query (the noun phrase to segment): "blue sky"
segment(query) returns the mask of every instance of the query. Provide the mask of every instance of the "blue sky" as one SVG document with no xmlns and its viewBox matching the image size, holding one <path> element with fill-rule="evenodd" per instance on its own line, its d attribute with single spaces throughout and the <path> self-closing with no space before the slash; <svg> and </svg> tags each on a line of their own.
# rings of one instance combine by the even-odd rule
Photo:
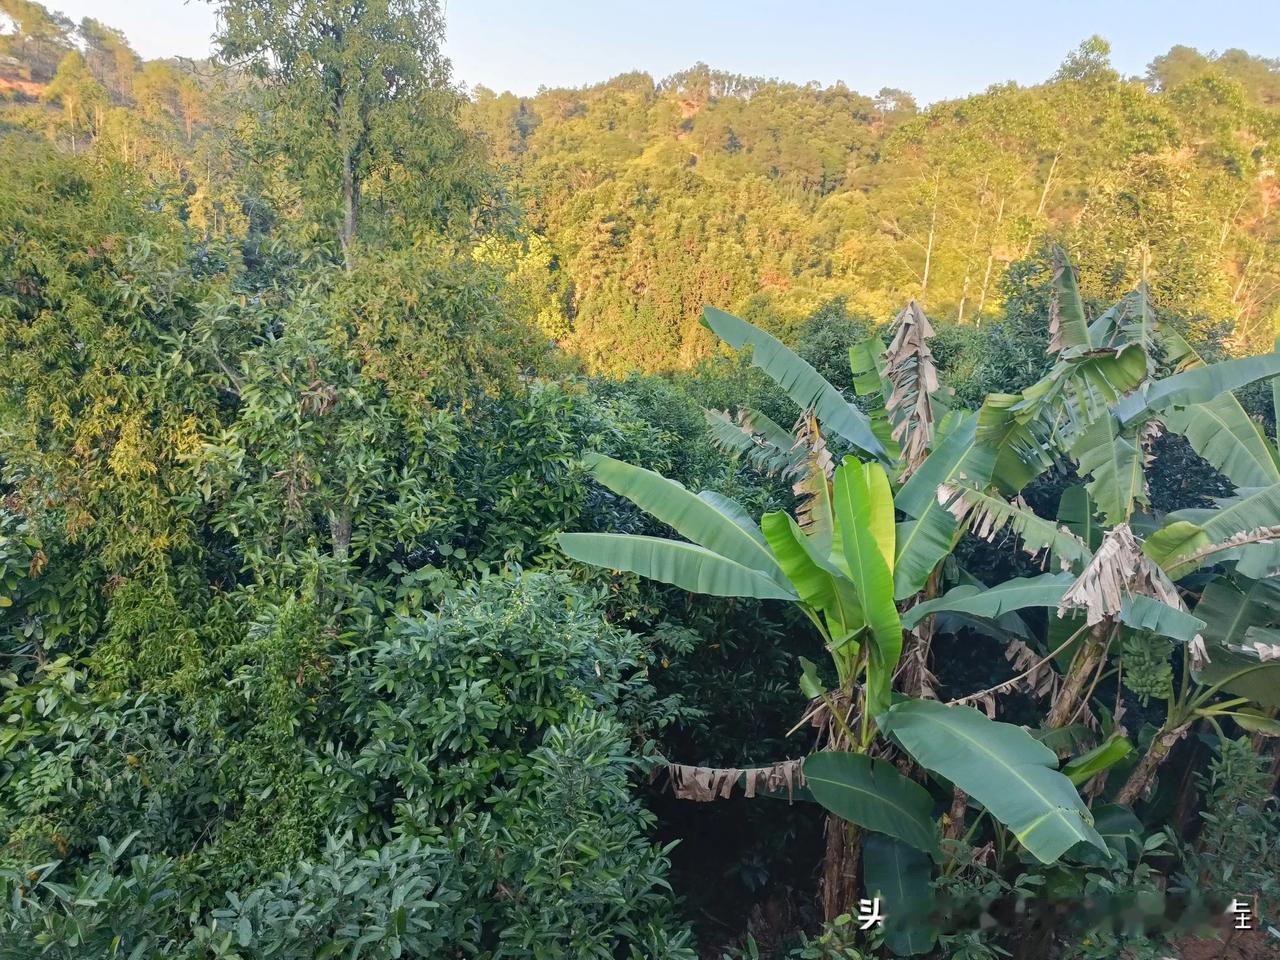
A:
<svg viewBox="0 0 1280 960">
<path fill-rule="evenodd" d="M 1051 75 L 1066 53 L 1093 32 L 1112 41 L 1114 65 L 1125 74 L 1142 74 L 1152 58 L 1178 42 L 1207 51 L 1240 47 L 1260 56 L 1280 57 L 1280 17 L 1275 0 L 1005 0 L 968 4 L 947 0 L 881 0 L 877 2 L 722 0 L 644 0 L 443 0 L 449 24 L 448 51 L 457 81 L 531 94 L 540 86 L 577 86 L 638 68 L 659 78 L 701 60 L 721 69 L 800 82 L 844 80 L 852 89 L 872 94 L 884 85 L 908 89 L 922 102 L 970 93 L 1009 79 L 1032 84 Z M 144 56 L 204 55 L 215 21 L 210 6 L 195 0 L 43 0 L 73 17 L 93 16 L 124 30 Z"/>
</svg>

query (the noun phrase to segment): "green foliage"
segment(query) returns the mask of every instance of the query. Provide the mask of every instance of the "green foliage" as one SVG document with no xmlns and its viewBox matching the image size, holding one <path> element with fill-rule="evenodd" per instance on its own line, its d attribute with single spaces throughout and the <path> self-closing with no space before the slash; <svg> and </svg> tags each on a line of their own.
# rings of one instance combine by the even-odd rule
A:
<svg viewBox="0 0 1280 960">
<path fill-rule="evenodd" d="M 1114 929 L 1087 911 L 1054 921 L 1043 905 L 1058 898 L 1150 916 L 1164 905 L 1153 862 L 1167 855 L 1127 807 L 1079 798 L 1115 795 L 1114 777 L 1192 754 L 1174 742 L 1201 719 L 1222 735 L 1198 848 L 1181 849 L 1184 871 L 1223 895 L 1243 880 L 1272 897 L 1276 839 L 1264 763 L 1227 731 L 1274 731 L 1275 570 L 1276 455 L 1265 400 L 1276 357 L 1204 362 L 1270 345 L 1277 261 L 1265 174 L 1276 136 L 1274 67 L 1235 50 L 1209 58 L 1178 48 L 1152 65 L 1149 90 L 1114 74 L 1104 40 L 1087 40 L 1047 85 L 1001 88 L 919 112 L 908 94 L 797 86 L 693 68 L 658 84 L 641 74 L 526 98 L 450 88 L 439 5 L 423 0 L 223 3 L 221 55 L 245 69 L 141 59 L 121 33 L 88 17 L 78 25 L 27 0 L 4 0 L 0 51 L 39 92 L 16 88 L 0 119 L 0 790 L 0 957 L 693 957 L 686 917 L 711 909 L 742 921 L 809 898 L 820 808 L 767 802 L 680 811 L 640 786 L 663 757 L 741 767 L 806 750 L 783 733 L 810 709 L 829 745 L 871 748 L 878 722 L 935 776 L 920 783 L 868 755 L 823 750 L 808 760 L 812 795 L 867 830 L 865 887 L 893 891 L 890 928 L 868 939 L 846 915 L 794 947 L 791 956 L 858 958 L 882 945 L 907 954 L 939 944 L 954 957 L 990 958 L 1011 941 L 954 904 L 1028 917 L 1067 956 L 1147 955 L 1159 947 L 1142 923 Z M 926 685 L 930 637 L 943 687 L 979 631 L 1019 645 L 1023 673 L 1081 622 L 1051 612 L 1120 520 L 1180 582 L 1178 600 L 1132 595 L 1108 612 L 1096 680 L 1082 695 L 1102 727 L 1096 747 L 1079 724 L 1034 733 L 892 690 Z M 878 323 L 912 297 L 945 319 L 931 345 L 886 361 Z M 1025 582 L 963 530 L 1014 534 L 1073 570 Z M 566 530 L 599 561 L 709 591 L 708 563 L 734 564 L 722 598 L 559 564 Z M 1166 701 L 1163 729 L 1124 739 L 1110 691 Z M 937 841 L 953 782 L 974 795 L 965 839 Z M 730 358 L 695 320 L 710 301 L 709 324 L 746 353 Z M 922 392 L 930 350 L 951 389 Z M 581 379 L 589 372 L 673 371 L 669 378 Z M 617 543 L 654 544 L 644 562 L 618 562 Z M 1167 801 L 1125 789 L 1150 820 Z M 1041 240 L 1062 236 L 1080 270 Z M 503 181 L 529 204 L 520 221 Z M 1175 437 L 1151 440 L 1157 415 Z"/>
<path fill-rule="evenodd" d="M 7 909 L 0 914 L 0 956 L 10 960 L 39 956 L 71 960 L 90 956 L 146 958 L 150 960 L 182 955 L 181 940 L 177 938 L 180 906 L 175 890 L 176 870 L 172 860 L 141 855 L 123 860 L 132 836 L 113 846 L 103 837 L 84 870 L 69 883 L 49 879 L 59 864 L 55 861 L 29 869 L 0 871 Z"/>
<path fill-rule="evenodd" d="M 355 954 L 377 959 L 443 951 L 458 941 L 466 942 L 468 921 L 460 909 L 463 895 L 455 864 L 445 851 L 424 846 L 419 840 L 400 838 L 374 850 L 352 853 L 352 836 L 330 837 L 320 860 L 302 861 L 261 886 L 229 897 L 229 904 L 212 911 L 208 923 L 197 928 L 188 952 L 192 956 L 312 958 Z"/>
<path fill-rule="evenodd" d="M 884 727 L 926 768 L 947 778 L 980 802 L 1013 831 L 1023 845 L 1042 862 L 1052 862 L 1080 841 L 1102 847 L 1102 841 L 1092 824 L 1092 817 L 1068 780 L 1056 772 L 1056 755 L 1017 726 L 994 722 L 967 706 L 950 707 L 930 701 L 919 700 L 897 703 L 888 713 Z"/>
<path fill-rule="evenodd" d="M 1218 755 L 1213 758 L 1207 770 L 1199 775 L 1199 785 L 1205 796 L 1202 831 L 1194 844 L 1183 851 L 1186 881 L 1194 891 L 1212 901 L 1226 902 L 1245 890 L 1258 895 L 1269 917 L 1280 904 L 1280 814 L 1277 810 L 1268 775 L 1269 758 L 1256 752 L 1246 738 L 1221 740 Z"/>
<path fill-rule="evenodd" d="M 527 97 L 478 89 L 462 114 L 502 162 L 513 188 L 537 192 L 529 227 L 555 251 L 554 282 L 570 292 L 555 338 L 596 371 L 691 369 L 714 347 L 695 325 L 704 303 L 717 304 L 797 347 L 806 336 L 806 319 L 820 315 L 886 318 L 913 296 L 941 320 L 942 340 L 965 342 L 965 356 L 946 350 L 957 394 L 974 407 L 987 392 L 1021 390 L 1040 374 L 1049 313 L 1042 301 L 1043 259 L 1031 256 L 1046 235 L 1064 238 L 1080 265 L 1083 300 L 1112 300 L 1146 277 L 1160 301 L 1190 320 L 1197 340 L 1226 331 L 1253 350 L 1270 345 L 1276 265 L 1271 207 L 1251 179 L 1265 173 L 1271 148 L 1276 136 L 1276 72 L 1272 62 L 1237 51 L 1171 70 L 1153 62 L 1151 86 L 1124 79 L 1110 67 L 1106 41 L 1093 37 L 1071 53 L 1055 76 L 1035 86 L 1005 85 L 919 110 L 900 90 L 873 97 L 835 86 L 815 87 L 716 73 L 703 65 L 659 81 L 635 73 L 583 88 L 546 90 Z M 843 390 L 847 376 L 829 359 L 821 373 Z"/>
<path fill-rule="evenodd" d="M 826 751 L 810 756 L 805 763 L 805 779 L 816 799 L 825 807 L 837 813 L 845 820 L 897 839 L 920 851 L 938 856 L 938 841 L 931 815 L 932 801 L 927 791 L 902 775 L 890 764 L 858 754 Z"/>
<path fill-rule="evenodd" d="M 258 158 L 302 204 L 302 228 L 322 238 L 337 224 L 337 238 L 347 264 L 353 263 L 358 242 L 391 240 L 400 244 L 420 231 L 470 232 L 473 214 L 483 214 L 491 189 L 473 144 L 452 120 L 458 99 L 448 84 L 448 61 L 440 54 L 444 21 L 434 0 L 381 0 L 361 9 L 329 1 L 300 6 L 274 0 L 228 0 L 221 5 L 219 56 L 228 63 L 239 63 L 263 83 L 253 91 L 263 106 Z M 378 197 L 378 216 L 366 216 L 366 205 Z"/>
</svg>

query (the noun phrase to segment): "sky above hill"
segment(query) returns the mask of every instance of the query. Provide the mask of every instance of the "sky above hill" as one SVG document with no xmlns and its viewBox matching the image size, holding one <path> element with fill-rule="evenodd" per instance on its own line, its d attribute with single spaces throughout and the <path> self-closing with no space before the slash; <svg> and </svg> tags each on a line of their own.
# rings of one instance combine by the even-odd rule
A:
<svg viewBox="0 0 1280 960">
<path fill-rule="evenodd" d="M 758 0 L 648 0 L 628 3 L 587 0 L 443 0 L 448 20 L 448 50 L 459 82 L 530 95 L 541 86 L 580 86 L 638 68 L 660 78 L 701 60 L 721 70 L 799 82 L 844 80 L 853 90 L 872 94 L 885 85 L 907 90 L 924 103 L 974 92 L 1007 80 L 1033 84 L 1051 75 L 1068 51 L 1092 33 L 1102 34 L 1113 44 L 1113 63 L 1123 74 L 1142 75 L 1151 59 L 1180 43 L 1208 52 L 1238 47 L 1258 56 L 1280 57 L 1280 20 L 1273 0 L 1017 0 L 959 4 L 951 0 L 867 3 L 862 0 L 793 0 L 783 3 Z M 44 0 L 76 20 L 89 15 L 122 29 L 144 57 L 207 55 L 216 20 L 211 6 L 198 0 Z"/>
</svg>

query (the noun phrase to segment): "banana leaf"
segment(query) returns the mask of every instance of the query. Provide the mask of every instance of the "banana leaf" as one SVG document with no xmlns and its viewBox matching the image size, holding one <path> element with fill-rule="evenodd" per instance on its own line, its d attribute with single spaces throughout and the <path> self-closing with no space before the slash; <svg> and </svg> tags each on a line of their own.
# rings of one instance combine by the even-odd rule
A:
<svg viewBox="0 0 1280 960">
<path fill-rule="evenodd" d="M 983 805 L 998 820 L 1009 828 L 1026 849 L 1042 863 L 1053 863 L 1078 842 L 1087 842 L 1105 851 L 1105 844 L 1093 827 L 1091 815 L 1070 780 L 1057 770 L 1057 756 L 1020 727 L 994 721 L 972 708 L 922 700 L 905 700 L 895 704 L 881 720 L 881 727 L 891 734 L 920 765 L 954 783 Z"/>
<path fill-rule="evenodd" d="M 1079 474 L 1090 478 L 1086 487 L 1096 507 L 1111 525 L 1127 522 L 1133 513 L 1135 502 L 1149 507 L 1146 485 L 1144 454 L 1133 431 L 1121 431 L 1115 419 L 1108 413 L 1090 423 L 1076 436 L 1070 451 L 1077 461 Z"/>
<path fill-rule="evenodd" d="M 804 777 L 813 795 L 820 804 L 843 819 L 866 829 L 893 836 L 937 860 L 941 859 L 937 826 L 932 816 L 933 800 L 923 787 L 899 773 L 892 763 L 849 752 L 824 751 L 808 756 L 804 763 Z"/>
<path fill-rule="evenodd" d="M 1196 680 L 1204 685 L 1227 681 L 1224 690 L 1237 696 L 1245 696 L 1264 706 L 1280 706 L 1280 661 L 1269 661 L 1263 664 L 1256 658 L 1228 649 L 1250 643 L 1251 631 L 1280 624 L 1280 582 L 1273 580 L 1244 580 L 1238 583 L 1224 577 L 1213 579 L 1205 588 L 1194 612 L 1207 623 L 1203 631 L 1209 662 L 1194 672 Z"/>
<path fill-rule="evenodd" d="M 892 675 L 902 651 L 902 625 L 895 605 L 892 567 L 895 547 L 894 505 L 886 473 L 879 465 L 864 464 L 848 456 L 835 474 L 833 490 L 839 545 L 871 635 L 868 657 L 866 686 L 867 710 L 875 717 L 888 708 Z"/>
<path fill-rule="evenodd" d="M 977 415 L 965 415 L 947 434 L 900 490 L 895 499 L 895 507 L 915 519 L 899 525 L 894 573 L 896 599 L 904 599 L 919 592 L 939 562 L 949 554 L 956 540 L 957 524 L 955 518 L 937 498 L 939 487 L 951 485 L 963 478 L 977 485 L 984 485 L 990 480 L 995 463 L 996 450 L 977 441 Z"/>
<path fill-rule="evenodd" d="M 702 323 L 734 349 L 753 346 L 752 362 L 774 380 L 801 409 L 813 409 L 825 429 L 837 433 L 865 455 L 887 463 L 888 459 L 884 446 L 874 433 L 869 420 L 857 407 L 851 404 L 809 364 L 775 338 L 741 319 L 707 305 L 704 309 Z"/>
<path fill-rule="evenodd" d="M 1075 272 L 1062 248 L 1055 245 L 1053 249 L 1053 299 L 1051 305 L 1050 333 L 1051 337 L 1050 350 L 1068 355 L 1089 350 L 1091 346 L 1090 333 L 1076 279 Z"/>
<path fill-rule="evenodd" d="M 885 344 L 878 338 L 872 337 L 852 345 L 849 349 L 850 368 L 853 375 L 853 384 L 856 395 L 867 399 L 871 407 L 868 414 L 873 432 L 885 447 L 887 455 L 895 464 L 900 456 L 900 445 L 892 436 L 894 426 L 890 419 L 885 404 L 892 391 L 892 385 L 885 376 L 885 364 L 883 358 Z"/>
<path fill-rule="evenodd" d="M 1007 496 L 1017 494 L 1032 480 L 1051 466 L 1053 461 L 1045 441 L 1049 430 L 1040 419 L 1034 416 L 1025 419 L 1016 409 L 1024 398 L 1011 394 L 989 394 L 978 411 L 977 426 L 977 441 L 995 453 L 994 467 L 990 474 L 991 481 Z"/>
<path fill-rule="evenodd" d="M 886 945 L 898 956 L 910 956 L 928 953 L 936 943 L 937 933 L 930 920 L 934 905 L 929 858 L 918 850 L 891 837 L 876 833 L 866 835 L 863 846 L 863 872 L 867 894 L 881 899 L 881 910 L 884 915 L 884 936 Z"/>
<path fill-rule="evenodd" d="M 719 495 L 703 498 L 655 472 L 595 453 L 585 460 L 587 467 L 598 482 L 624 497 L 689 540 L 731 561 L 760 572 L 786 586 L 786 579 L 760 531 L 741 506 Z M 727 513 L 720 506 L 726 502 L 731 505 Z"/>
<path fill-rule="evenodd" d="M 1077 786 L 1081 786 L 1098 774 L 1113 767 L 1130 756 L 1134 750 L 1133 744 L 1126 738 L 1118 734 L 1114 734 L 1095 748 L 1070 760 L 1061 771 Z"/>
<path fill-rule="evenodd" d="M 1030 578 L 1017 578 L 993 587 L 979 587 L 966 584 L 953 588 L 941 597 L 913 606 L 902 614 L 903 626 L 910 630 L 927 615 L 942 612 L 959 613 L 982 620 L 993 621 L 1010 612 L 1031 607 L 1056 607 L 1075 579 L 1070 573 L 1059 573 Z"/>
<path fill-rule="evenodd" d="M 1280 483 L 1280 471 L 1277 467 L 1275 452 L 1256 422 L 1251 420 L 1233 393 L 1224 393 L 1208 401 L 1164 413 L 1161 418 L 1167 430 L 1185 437 L 1195 452 L 1206 460 L 1237 487 L 1263 487 Z"/>
<path fill-rule="evenodd" d="M 655 537 L 601 533 L 562 533 L 557 538 L 562 551 L 572 559 L 608 569 L 631 572 L 696 593 L 717 596 L 798 601 L 799 597 L 791 587 L 698 545 Z"/>
<path fill-rule="evenodd" d="M 1119 619 L 1129 627 L 1154 633 L 1180 642 L 1189 643 L 1206 628 L 1206 623 L 1203 619 L 1144 595 L 1130 595 L 1122 599 Z"/>
<path fill-rule="evenodd" d="M 766 514 L 762 519 L 763 531 L 789 582 L 794 586 L 802 602 L 824 613 L 838 625 L 832 634 L 842 635 L 859 629 L 863 623 L 863 616 L 854 585 L 842 575 L 834 565 L 816 551 L 813 543 L 788 514 L 779 511 Z"/>
<path fill-rule="evenodd" d="M 1144 554 L 1164 570 L 1172 579 L 1177 580 L 1193 570 L 1198 564 L 1185 559 L 1210 546 L 1211 540 L 1200 525 L 1187 520 L 1174 520 L 1147 538 L 1141 546 Z"/>
<path fill-rule="evenodd" d="M 1234 359 L 1197 367 L 1145 385 L 1119 402 L 1114 411 L 1122 425 L 1127 425 L 1152 412 L 1158 412 L 1177 406 L 1184 407 L 1208 402 L 1224 393 L 1235 390 L 1254 382 L 1280 374 L 1280 351 L 1263 355 Z"/>
</svg>

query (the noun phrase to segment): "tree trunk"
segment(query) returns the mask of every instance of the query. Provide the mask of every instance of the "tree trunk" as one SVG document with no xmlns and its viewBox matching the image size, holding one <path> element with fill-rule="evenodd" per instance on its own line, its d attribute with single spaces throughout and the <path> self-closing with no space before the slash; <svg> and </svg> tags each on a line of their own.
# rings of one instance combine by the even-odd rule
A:
<svg viewBox="0 0 1280 960">
<path fill-rule="evenodd" d="M 977 324 L 981 325 L 981 319 L 987 297 L 994 261 L 996 237 L 1002 222 L 1005 205 L 1005 197 L 1002 196 L 1000 202 L 991 241 L 989 246 L 976 316 Z"/>
<path fill-rule="evenodd" d="M 1160 730 L 1153 738 L 1143 758 L 1131 773 L 1129 778 L 1116 798 L 1116 803 L 1131 806 L 1149 787 L 1158 769 L 1176 744 L 1186 734 L 1187 724 L 1172 730 Z"/>
<path fill-rule="evenodd" d="M 1048 197 L 1057 163 L 1061 154 L 1055 154 L 1052 160 L 1042 191 L 1036 211 L 1035 215 L 1038 219 L 1043 212 Z M 1032 238 L 1029 237 L 1024 248 L 1023 253 L 1024 258 L 1029 254 L 1032 242 Z"/>
<path fill-rule="evenodd" d="M 1073 660 L 1063 684 L 1053 704 L 1046 722 L 1046 727 L 1055 728 L 1067 725 L 1076 714 L 1082 694 L 1098 667 L 1104 650 L 1104 639 L 1110 627 L 1110 621 L 1105 619 L 1093 628 L 1081 649 Z"/>
<path fill-rule="evenodd" d="M 354 159 L 350 151 L 343 158 L 343 219 L 339 234 L 340 244 L 346 269 L 350 271 L 354 264 L 354 246 L 358 221 L 359 187 L 355 176 Z"/>
<path fill-rule="evenodd" d="M 986 192 L 989 181 L 989 173 L 978 192 L 978 204 L 979 214 L 974 216 L 974 228 L 970 246 L 965 259 L 965 270 L 962 285 L 962 290 L 957 313 L 957 323 L 962 323 L 968 298 L 973 265 L 972 254 L 980 235 L 981 221 L 980 213 L 984 203 L 983 198 Z"/>
<path fill-rule="evenodd" d="M 899 670 L 899 688 L 907 695 L 919 698 L 938 699 L 933 687 L 936 678 L 929 669 L 928 664 L 934 632 L 934 618 L 930 614 L 908 632 Z M 932 571 L 920 593 L 915 598 L 912 605 L 925 602 L 935 598 L 939 595 L 941 582 L 941 565 Z"/>
<path fill-rule="evenodd" d="M 826 814 L 826 848 L 821 886 L 822 906 L 824 920 L 830 921 L 845 913 L 855 913 L 858 900 L 860 858 L 862 842 L 860 830 L 834 814 Z"/>
<path fill-rule="evenodd" d="M 933 248 L 936 228 L 938 199 L 938 188 L 936 180 L 928 235 L 927 239 L 926 252 L 921 284 L 920 299 L 921 306 L 926 303 L 926 297 L 931 267 Z"/>
<path fill-rule="evenodd" d="M 1056 153 L 1052 160 L 1050 168 L 1047 174 L 1035 215 L 1038 217 L 1042 214 L 1047 201 L 1054 174 L 1060 155 Z"/>
<path fill-rule="evenodd" d="M 956 322 L 962 324 L 968 298 L 972 274 L 972 260 L 966 256 L 965 272 L 963 276 L 961 296 L 958 307 Z M 979 222 L 975 222 L 975 226 L 971 246 L 976 245 L 979 235 Z"/>
<path fill-rule="evenodd" d="M 351 513 L 349 508 L 345 508 L 330 516 L 330 526 L 332 541 L 332 553 L 335 559 L 344 561 L 348 558 L 352 527 Z"/>
</svg>

